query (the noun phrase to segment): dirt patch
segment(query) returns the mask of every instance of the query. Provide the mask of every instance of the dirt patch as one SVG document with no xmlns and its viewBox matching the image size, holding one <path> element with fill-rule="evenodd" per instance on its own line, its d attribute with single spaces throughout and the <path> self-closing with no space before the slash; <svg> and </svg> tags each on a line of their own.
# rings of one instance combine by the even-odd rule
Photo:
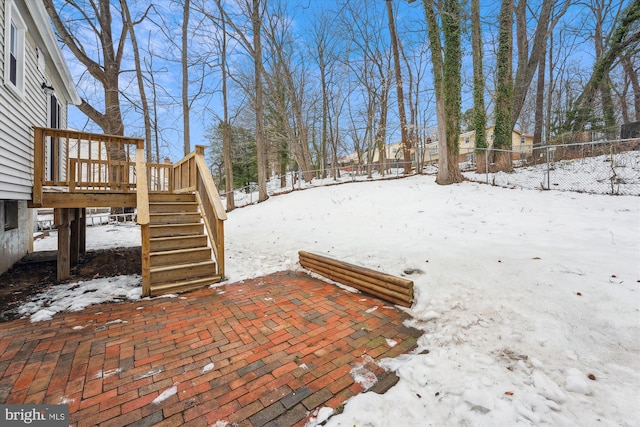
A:
<svg viewBox="0 0 640 427">
<path fill-rule="evenodd" d="M 56 251 L 38 252 L 29 255 L 19 262 L 11 269 L 0 276 L 0 322 L 12 320 L 19 317 L 17 310 L 20 305 L 30 300 L 33 296 L 59 284 L 90 280 L 98 278 L 137 274 L 141 274 L 141 247 L 129 247 L 90 251 L 80 257 L 78 264 L 71 268 L 70 278 L 63 281 L 56 281 Z"/>
</svg>

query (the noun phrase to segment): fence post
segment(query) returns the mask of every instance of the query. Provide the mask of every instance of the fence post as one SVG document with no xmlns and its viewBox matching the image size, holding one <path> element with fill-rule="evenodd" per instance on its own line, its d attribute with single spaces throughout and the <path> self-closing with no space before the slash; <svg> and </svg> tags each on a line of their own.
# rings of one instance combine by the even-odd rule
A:
<svg viewBox="0 0 640 427">
<path fill-rule="evenodd" d="M 547 175 L 547 190 L 550 190 L 550 161 L 549 150 L 549 146 L 546 146 L 546 155 Z"/>
<path fill-rule="evenodd" d="M 489 165 L 488 158 L 488 148 L 484 148 L 485 154 L 485 170 L 486 180 L 486 184 L 489 184 L 489 180 L 488 163 Z"/>
</svg>

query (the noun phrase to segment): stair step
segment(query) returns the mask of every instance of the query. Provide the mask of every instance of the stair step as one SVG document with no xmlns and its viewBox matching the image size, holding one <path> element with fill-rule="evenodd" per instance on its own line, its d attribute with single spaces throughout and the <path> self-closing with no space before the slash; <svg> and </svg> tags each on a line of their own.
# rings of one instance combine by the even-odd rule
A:
<svg viewBox="0 0 640 427">
<path fill-rule="evenodd" d="M 204 233 L 204 225 L 201 223 L 184 223 L 182 224 L 164 224 L 150 225 L 150 237 L 154 238 L 157 237 L 185 236 L 190 235 L 199 235 Z"/>
<path fill-rule="evenodd" d="M 164 283 L 179 281 L 196 279 L 213 276 L 216 274 L 216 262 L 210 260 L 186 264 L 152 267 L 150 270 L 150 282 L 152 286 Z"/>
<path fill-rule="evenodd" d="M 201 247 L 191 247 L 189 248 L 172 250 L 151 252 L 150 257 L 151 268 L 164 265 L 173 265 L 190 263 L 194 262 L 211 260 L 211 249 L 206 246 Z"/>
<path fill-rule="evenodd" d="M 149 193 L 149 203 L 164 202 L 196 202 L 195 194 L 183 194 L 161 193 Z"/>
<path fill-rule="evenodd" d="M 208 276 L 202 278 L 165 283 L 157 285 L 151 285 L 150 289 L 151 291 L 151 296 L 155 296 L 172 293 L 184 292 L 201 288 L 220 282 L 222 278 L 219 276 Z"/>
<path fill-rule="evenodd" d="M 199 212 L 178 212 L 168 213 L 162 212 L 164 213 L 150 213 L 150 225 L 165 224 L 190 224 L 199 223 L 201 219 L 201 216 Z"/>
<path fill-rule="evenodd" d="M 198 212 L 198 204 L 195 202 L 174 202 L 171 201 L 167 202 L 151 202 L 149 205 L 149 209 L 151 214 L 158 213 L 164 213 L 187 212 Z"/>
<path fill-rule="evenodd" d="M 150 248 L 151 252 L 165 251 L 189 248 L 199 247 L 207 245 L 207 237 L 203 234 L 198 235 L 177 236 L 163 237 L 150 238 Z"/>
</svg>

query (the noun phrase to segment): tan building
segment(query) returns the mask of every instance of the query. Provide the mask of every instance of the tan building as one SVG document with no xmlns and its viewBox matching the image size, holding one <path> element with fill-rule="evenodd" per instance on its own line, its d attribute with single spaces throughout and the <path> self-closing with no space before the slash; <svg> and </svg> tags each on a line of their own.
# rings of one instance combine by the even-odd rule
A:
<svg viewBox="0 0 640 427">
<path fill-rule="evenodd" d="M 533 146 L 533 136 L 525 134 L 515 129 L 512 132 L 512 160 L 521 160 L 532 154 Z M 460 155 L 459 162 L 473 161 L 475 153 L 475 131 L 471 131 L 460 134 L 459 139 L 459 151 Z M 438 144 L 437 141 L 425 145 L 425 161 L 438 161 Z M 494 127 L 493 125 L 486 128 L 488 147 L 492 147 L 495 136 L 494 133 Z"/>
</svg>

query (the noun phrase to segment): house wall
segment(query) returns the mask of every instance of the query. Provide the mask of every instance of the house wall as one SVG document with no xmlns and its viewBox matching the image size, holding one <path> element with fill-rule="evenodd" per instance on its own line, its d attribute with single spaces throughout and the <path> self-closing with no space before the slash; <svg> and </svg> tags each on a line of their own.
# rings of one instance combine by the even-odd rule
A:
<svg viewBox="0 0 640 427">
<path fill-rule="evenodd" d="M 25 1 L 14 2 L 27 29 L 24 42 L 24 92 L 22 97 L 9 87 L 10 82 L 5 82 L 5 50 L 8 46 L 8 40 L 5 40 L 5 17 L 7 2 L 3 0 L 0 4 L 0 202 L 2 219 L 4 224 L 4 201 L 18 201 L 18 209 L 19 227 L 6 231 L 4 226 L 0 227 L 0 273 L 5 271 L 30 250 L 33 232 L 33 213 L 27 206 L 27 201 L 31 200 L 33 181 L 33 126 L 48 127 L 50 97 L 43 90 L 41 86 L 43 82 L 56 85 L 60 78 L 53 78 L 51 74 L 56 67 L 47 55 L 46 46 L 38 31 L 31 30 L 37 27 Z M 66 127 L 67 115 L 66 101 L 60 99 L 61 107 L 60 127 Z M 46 57 L 44 71 L 38 68 L 38 51 Z"/>
<path fill-rule="evenodd" d="M 13 264 L 21 259 L 28 251 L 31 245 L 33 231 L 33 219 L 32 210 L 27 208 L 27 201 L 15 201 L 18 206 L 18 228 L 14 228 L 9 230 L 5 230 L 6 205 L 5 201 L 0 201 L 0 252 L 3 254 L 0 257 L 0 274 L 10 268 Z"/>
</svg>

